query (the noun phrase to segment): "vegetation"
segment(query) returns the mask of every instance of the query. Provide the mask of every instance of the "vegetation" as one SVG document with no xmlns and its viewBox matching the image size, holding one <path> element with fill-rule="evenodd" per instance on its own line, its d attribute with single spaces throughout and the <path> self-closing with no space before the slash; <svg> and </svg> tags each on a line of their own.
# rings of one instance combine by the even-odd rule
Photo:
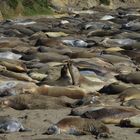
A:
<svg viewBox="0 0 140 140">
<path fill-rule="evenodd" d="M 38 15 L 51 14 L 53 13 L 51 9 L 48 5 L 48 0 L 0 0 L 0 10 L 4 18 L 9 18 L 15 16 L 21 15 L 26 16 L 31 16 Z"/>
<path fill-rule="evenodd" d="M 110 0 L 100 0 L 100 3 L 106 5 L 110 5 Z"/>
</svg>

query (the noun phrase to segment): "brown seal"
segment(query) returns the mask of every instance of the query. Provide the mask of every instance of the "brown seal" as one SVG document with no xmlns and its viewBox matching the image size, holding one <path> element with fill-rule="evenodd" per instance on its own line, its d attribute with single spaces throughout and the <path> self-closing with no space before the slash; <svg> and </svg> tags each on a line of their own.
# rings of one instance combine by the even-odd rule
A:
<svg viewBox="0 0 140 140">
<path fill-rule="evenodd" d="M 71 100 L 65 97 L 57 98 L 59 97 L 53 97 L 49 96 L 49 97 L 41 95 L 24 94 L 20 94 L 22 95 L 18 95 L 5 98 L 7 99 L 3 99 L 0 101 L 0 105 L 2 108 L 9 107 L 10 107 L 14 109 L 19 110 L 32 109 L 30 110 L 37 109 L 56 109 L 63 108 L 67 107 L 67 104 L 71 102 L 72 102 L 72 98 Z"/>
<path fill-rule="evenodd" d="M 116 76 L 117 79 L 127 83 L 140 84 L 140 71 L 136 71 L 138 72 L 134 72 L 127 74 L 121 74 Z"/>
<path fill-rule="evenodd" d="M 109 129 L 109 128 L 99 121 L 98 121 L 91 119 L 78 118 L 74 117 L 69 117 L 71 118 L 65 118 L 59 121 L 57 124 L 50 127 L 48 129 L 46 133 L 49 134 L 59 134 L 63 133 L 66 134 L 81 135 L 92 134 L 97 136 L 98 137 L 108 137 L 110 132 Z"/>
<path fill-rule="evenodd" d="M 129 100 L 125 102 L 122 103 L 123 106 L 135 107 L 135 108 L 140 110 L 140 99 L 132 99 L 130 100 Z"/>
<path fill-rule="evenodd" d="M 50 96 L 56 97 L 65 96 L 70 97 L 68 98 L 79 99 L 85 97 L 87 94 L 87 92 L 82 89 L 78 87 L 73 86 L 69 87 L 61 86 L 52 86 L 44 85 L 42 86 L 41 86 L 36 89 L 34 89 L 33 93 L 45 95 Z"/>
<path fill-rule="evenodd" d="M 118 98 L 118 100 L 119 98 L 121 102 L 123 102 L 133 99 L 140 99 L 140 89 L 134 87 L 130 87 L 128 88 L 122 92 L 120 94 Z"/>
</svg>

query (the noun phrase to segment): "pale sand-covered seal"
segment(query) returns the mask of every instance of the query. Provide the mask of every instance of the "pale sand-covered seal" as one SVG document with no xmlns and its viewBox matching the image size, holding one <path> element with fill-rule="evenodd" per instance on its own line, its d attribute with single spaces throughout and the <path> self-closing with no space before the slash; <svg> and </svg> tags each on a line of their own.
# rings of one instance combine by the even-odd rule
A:
<svg viewBox="0 0 140 140">
<path fill-rule="evenodd" d="M 8 116 L 0 116 L 0 133 L 6 133 L 17 132 L 22 131 L 20 132 L 24 131 L 28 131 L 28 129 L 25 129 L 19 120 L 15 118 Z"/>
<path fill-rule="evenodd" d="M 91 119 L 78 118 L 74 117 L 69 117 L 71 118 L 65 118 L 61 120 L 55 125 L 49 127 L 46 133 L 49 134 L 59 134 L 64 133 L 64 134 L 81 135 L 92 134 L 97 136 L 98 137 L 108 137 L 110 132 L 109 129 L 109 128 L 99 121 L 98 121 Z"/>
</svg>

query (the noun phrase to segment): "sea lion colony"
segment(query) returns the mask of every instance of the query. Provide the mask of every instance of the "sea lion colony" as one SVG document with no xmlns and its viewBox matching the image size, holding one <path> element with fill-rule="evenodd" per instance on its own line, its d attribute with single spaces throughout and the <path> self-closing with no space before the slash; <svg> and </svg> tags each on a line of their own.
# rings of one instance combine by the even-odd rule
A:
<svg viewBox="0 0 140 140">
<path fill-rule="evenodd" d="M 111 128 L 124 127 L 140 127 L 140 41 L 140 8 L 119 8 L 115 10 L 109 10 L 101 8 L 94 8 L 92 13 L 87 11 L 73 13 L 69 13 L 69 15 L 57 18 L 43 18 L 19 20 L 6 20 L 0 22 L 0 106 L 1 110 L 0 123 L 0 132 L 5 133 L 21 131 L 27 131 L 28 134 L 35 132 L 37 136 L 42 135 L 49 139 L 51 134 L 57 134 L 57 136 L 64 134 L 67 136 L 76 135 L 75 138 L 80 135 L 93 135 L 92 138 L 107 137 L 116 137 Z M 41 118 L 37 117 L 34 121 L 30 117 L 36 111 L 40 111 L 40 113 L 48 113 L 48 116 L 43 116 L 45 120 L 41 125 Z M 21 118 L 23 125 L 28 126 L 26 130 L 16 118 Z M 12 113 L 8 112 L 9 109 L 12 109 Z M 40 126 L 34 126 L 38 122 Z M 119 132 L 121 136 L 124 133 Z M 85 139 L 91 139 L 86 136 Z M 110 128 L 110 124 L 114 125 Z M 45 130 L 41 130 L 43 126 Z M 25 119 L 23 116 L 26 114 Z M 51 114 L 50 118 L 47 117 Z M 134 134 L 137 135 L 135 130 Z"/>
</svg>

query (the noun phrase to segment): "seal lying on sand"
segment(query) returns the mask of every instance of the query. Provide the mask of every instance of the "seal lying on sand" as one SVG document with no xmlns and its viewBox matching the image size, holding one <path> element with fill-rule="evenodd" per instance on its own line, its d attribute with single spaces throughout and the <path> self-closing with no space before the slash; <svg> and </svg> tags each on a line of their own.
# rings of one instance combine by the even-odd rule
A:
<svg viewBox="0 0 140 140">
<path fill-rule="evenodd" d="M 17 132 L 22 131 L 20 132 L 24 131 L 27 131 L 19 121 L 15 118 L 14 118 L 7 116 L 0 116 L 0 133 L 6 133 Z"/>
<path fill-rule="evenodd" d="M 127 74 L 121 74 L 116 76 L 117 79 L 127 83 L 140 84 L 140 71 L 136 72 L 134 72 Z"/>
<path fill-rule="evenodd" d="M 56 86 L 52 86 L 45 85 L 38 87 L 34 89 L 33 88 L 31 92 L 34 94 L 40 94 L 49 96 L 58 97 L 62 96 L 66 96 L 73 99 L 80 99 L 86 96 L 87 94 L 87 92 L 82 89 L 78 87 L 73 86 L 69 87 L 61 86 L 62 87 Z M 30 94 L 30 91 L 29 92 Z"/>
<path fill-rule="evenodd" d="M 120 94 L 118 97 L 118 99 L 121 99 L 119 100 L 123 102 L 126 101 L 133 99 L 140 99 L 140 89 L 134 87 L 130 87 L 128 88 L 122 92 Z"/>
<path fill-rule="evenodd" d="M 120 126 L 125 127 L 136 127 L 140 128 L 140 115 L 137 115 L 135 116 L 124 119 L 123 118 L 120 122 Z"/>
<path fill-rule="evenodd" d="M 121 84 L 114 82 L 116 83 L 112 83 L 108 85 L 103 87 L 99 92 L 101 93 L 112 94 L 117 94 L 124 91 L 126 88 L 129 88 L 125 85 Z"/>
<path fill-rule="evenodd" d="M 27 70 L 26 65 L 24 65 L 21 61 L 8 59 L 1 58 L 0 61 L 0 65 L 4 66 L 8 69 L 6 70 L 9 70 L 17 72 L 26 72 Z"/>
<path fill-rule="evenodd" d="M 17 110 L 32 109 L 56 109 L 63 108 L 67 107 L 68 102 L 70 103 L 71 102 L 72 98 L 71 100 L 67 98 L 65 97 L 59 97 L 61 98 L 48 96 L 39 95 L 25 94 L 20 94 L 22 95 L 11 96 L 5 99 L 2 99 L 0 102 L 0 107 L 4 108 L 6 107 L 10 107 Z M 70 102 L 69 101 L 70 100 Z"/>
<path fill-rule="evenodd" d="M 130 100 L 129 100 L 125 102 L 122 103 L 123 106 L 135 107 L 135 108 L 140 110 L 140 99 L 132 99 Z"/>
<path fill-rule="evenodd" d="M 24 73 L 18 73 L 6 70 L 7 69 L 0 69 L 0 74 L 5 76 L 8 77 L 14 78 L 18 80 L 28 81 L 32 82 L 36 82 L 38 81 L 34 80 L 26 74 Z"/>
<path fill-rule="evenodd" d="M 140 114 L 140 111 L 132 108 L 128 108 L 124 107 L 126 108 L 122 107 L 124 108 L 120 107 L 106 107 L 98 110 L 90 111 L 85 112 L 83 115 L 80 115 L 85 118 L 87 118 L 99 120 L 105 123 L 110 124 L 117 124 L 121 121 L 120 120 L 125 118 L 134 116 Z"/>
<path fill-rule="evenodd" d="M 67 134 L 80 135 L 92 134 L 97 136 L 98 137 L 108 137 L 110 132 L 109 133 L 109 128 L 103 124 L 99 121 L 97 121 L 92 119 L 88 119 L 72 117 L 70 118 L 65 118 L 59 121 L 57 124 L 50 127 L 48 129 L 46 133 L 49 134 L 59 134 L 63 133 Z"/>
</svg>

